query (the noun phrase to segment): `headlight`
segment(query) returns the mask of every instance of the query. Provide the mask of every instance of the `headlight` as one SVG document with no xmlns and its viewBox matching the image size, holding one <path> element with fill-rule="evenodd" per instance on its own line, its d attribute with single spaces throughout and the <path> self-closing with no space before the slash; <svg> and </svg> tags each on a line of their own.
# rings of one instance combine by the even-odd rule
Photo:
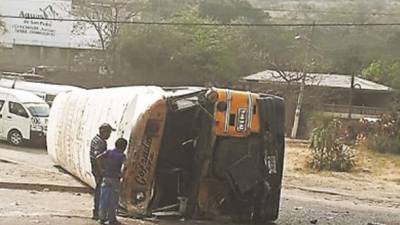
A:
<svg viewBox="0 0 400 225">
<path fill-rule="evenodd" d="M 43 130 L 42 126 L 40 122 L 37 118 L 33 117 L 31 119 L 31 130 L 36 131 L 41 131 Z"/>
<path fill-rule="evenodd" d="M 40 122 L 36 117 L 32 117 L 31 120 L 31 124 L 40 124 Z"/>
<path fill-rule="evenodd" d="M 217 101 L 219 97 L 218 92 L 214 90 L 211 89 L 207 91 L 205 95 L 208 100 L 213 103 L 217 102 Z"/>
</svg>

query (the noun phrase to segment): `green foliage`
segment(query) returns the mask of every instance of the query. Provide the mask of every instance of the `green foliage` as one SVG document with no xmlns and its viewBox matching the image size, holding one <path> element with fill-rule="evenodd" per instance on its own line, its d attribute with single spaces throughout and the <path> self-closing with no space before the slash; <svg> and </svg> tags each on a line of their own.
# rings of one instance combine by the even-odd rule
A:
<svg viewBox="0 0 400 225">
<path fill-rule="evenodd" d="M 127 65 L 127 76 L 138 82 L 144 81 L 162 84 L 202 83 L 206 81 L 221 81 L 234 80 L 251 72 L 255 72 L 261 68 L 262 59 L 258 57 L 256 46 L 252 45 L 250 41 L 241 35 L 238 31 L 222 27 L 182 26 L 173 27 L 157 26 L 138 26 L 125 29 L 120 39 L 120 47 L 118 51 L 122 57 L 124 64 Z M 197 8 L 190 8 L 168 20 L 172 22 L 193 23 L 217 23 L 214 20 L 202 18 Z M 132 77 L 132 71 L 136 74 Z"/>
<path fill-rule="evenodd" d="M 264 13 L 261 9 L 254 8 L 247 0 L 203 0 L 199 1 L 193 0 L 149 0 L 148 6 L 146 11 L 146 15 L 153 18 L 161 18 L 166 19 L 172 17 L 183 10 L 187 7 L 192 7 L 197 6 L 199 9 L 199 16 L 203 18 L 210 18 L 214 20 L 226 23 L 242 18 L 250 22 L 262 22 L 268 19 L 269 17 L 268 13 Z"/>
<path fill-rule="evenodd" d="M 208 17 L 220 21 L 227 23 L 240 18 L 244 18 L 250 22 L 263 22 L 269 18 L 269 15 L 263 12 L 262 10 L 254 8 L 248 1 L 244 0 L 222 0 L 218 1 L 212 0 L 204 0 L 200 2 L 199 8 L 201 16 L 206 18 Z"/>
<path fill-rule="evenodd" d="M 361 140 L 363 140 L 369 149 L 375 150 L 379 152 L 386 153 L 395 153 L 400 154 L 400 113 L 397 111 L 391 114 L 383 116 L 380 121 L 374 122 L 362 121 L 360 122 L 363 128 L 361 131 L 359 136 Z"/>
<path fill-rule="evenodd" d="M 400 152 L 400 138 L 398 137 L 396 138 L 385 136 L 371 135 L 368 140 L 368 144 L 367 147 L 376 151 L 383 153 L 395 153 L 399 154 Z"/>
<path fill-rule="evenodd" d="M 174 0 L 149 0 L 146 8 L 144 11 L 144 19 L 158 21 L 158 20 L 167 19 L 172 17 L 177 13 L 194 4 L 196 0 L 178 0 L 180 1 Z"/>
<path fill-rule="evenodd" d="M 400 59 L 400 31 L 395 27 L 315 27 L 312 36 L 310 27 L 262 27 L 156 26 L 124 25 L 111 35 L 104 38 L 105 46 L 111 46 L 113 55 L 115 50 L 119 72 L 125 72 L 121 80 L 137 83 L 188 84 L 203 83 L 209 81 L 228 81 L 263 70 L 270 69 L 285 71 L 301 71 L 305 69 L 309 72 L 346 74 L 362 73 L 364 77 L 394 87 L 400 87 L 400 66 L 396 59 Z M 386 6 L 360 0 L 350 1 L 323 9 L 324 13 L 310 13 L 314 11 L 322 11 L 318 6 L 303 2 L 296 5 L 299 11 L 277 12 L 266 13 L 252 6 L 248 0 L 180 0 L 148 0 L 146 6 L 140 10 L 140 18 L 147 21 L 214 23 L 228 22 L 241 23 L 310 23 L 314 21 L 318 23 L 341 22 L 347 23 L 384 22 L 391 18 L 374 16 L 371 12 L 384 12 Z M 267 8 L 282 7 L 275 0 L 268 3 L 261 3 Z M 298 40 L 294 38 L 297 33 L 304 38 Z M 336 13 L 345 11 L 353 13 Z"/>
<path fill-rule="evenodd" d="M 314 129 L 312 133 L 310 148 L 312 155 L 312 160 L 310 161 L 310 165 L 313 169 L 322 170 L 327 170 L 338 171 L 342 172 L 351 170 L 355 164 L 355 159 L 354 161 L 355 154 L 353 149 L 349 146 L 345 144 L 343 136 L 341 136 L 342 124 L 339 120 L 333 120 L 329 118 L 323 118 L 321 121 L 320 126 Z"/>
<path fill-rule="evenodd" d="M 362 75 L 366 78 L 373 81 L 384 84 L 394 87 L 399 88 L 400 86 L 400 61 L 397 60 L 388 62 L 389 61 L 376 60 L 378 61 L 374 61 L 367 67 L 362 71 Z"/>
</svg>

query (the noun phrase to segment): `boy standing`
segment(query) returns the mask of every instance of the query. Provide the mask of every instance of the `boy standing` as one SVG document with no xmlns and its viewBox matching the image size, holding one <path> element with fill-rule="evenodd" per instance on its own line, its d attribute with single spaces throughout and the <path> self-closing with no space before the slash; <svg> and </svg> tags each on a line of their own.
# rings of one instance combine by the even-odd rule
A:
<svg viewBox="0 0 400 225">
<path fill-rule="evenodd" d="M 100 199 L 99 214 L 100 223 L 104 225 L 107 220 L 111 224 L 119 224 L 116 218 L 116 211 L 118 207 L 120 188 L 121 169 L 125 159 L 124 151 L 125 151 L 128 143 L 126 139 L 120 137 L 115 144 L 115 149 L 107 151 L 99 155 L 96 159 L 102 171 L 103 179 L 101 185 Z"/>
</svg>

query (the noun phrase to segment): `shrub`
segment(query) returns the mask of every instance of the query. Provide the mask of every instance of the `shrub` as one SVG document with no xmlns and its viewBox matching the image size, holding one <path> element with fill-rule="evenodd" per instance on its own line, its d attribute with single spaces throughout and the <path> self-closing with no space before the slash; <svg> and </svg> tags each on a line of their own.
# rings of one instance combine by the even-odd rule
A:
<svg viewBox="0 0 400 225">
<path fill-rule="evenodd" d="M 384 136 L 378 135 L 373 135 L 368 138 L 367 144 L 367 148 L 375 150 L 382 153 L 388 153 L 386 152 L 395 153 L 400 153 L 400 140 L 396 138 L 390 137 L 383 135 Z"/>
<path fill-rule="evenodd" d="M 400 117 L 399 113 L 394 113 L 385 115 L 379 120 L 375 122 L 369 122 L 364 120 L 359 122 L 362 124 L 363 128 L 359 133 L 359 142 L 365 144 L 368 148 L 379 152 L 386 153 L 400 153 Z"/>
<path fill-rule="evenodd" d="M 341 135 L 343 128 L 342 124 L 339 120 L 333 119 L 324 119 L 320 124 L 320 126 L 314 129 L 312 133 L 311 140 L 310 149 L 312 154 L 312 158 L 310 162 L 311 168 L 319 170 L 327 170 L 338 171 L 342 172 L 351 170 L 355 164 L 355 153 L 353 148 L 349 145 L 345 144 L 345 137 Z"/>
</svg>

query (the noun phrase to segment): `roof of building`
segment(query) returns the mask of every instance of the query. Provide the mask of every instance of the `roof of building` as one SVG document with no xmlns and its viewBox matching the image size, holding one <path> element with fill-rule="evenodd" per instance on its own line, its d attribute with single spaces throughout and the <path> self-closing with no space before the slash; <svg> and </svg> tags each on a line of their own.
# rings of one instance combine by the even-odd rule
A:
<svg viewBox="0 0 400 225">
<path fill-rule="evenodd" d="M 311 86 L 319 86 L 341 88 L 350 88 L 351 82 L 351 75 L 327 74 L 312 73 L 308 73 L 308 77 L 309 77 L 306 81 L 306 85 Z M 277 71 L 270 70 L 266 70 L 255 74 L 244 77 L 242 80 L 247 81 L 271 83 L 285 83 L 285 80 L 281 77 Z M 359 77 L 355 77 L 354 84 L 355 88 L 364 90 L 385 91 L 391 91 L 392 89 L 384 85 L 373 82 Z M 297 72 L 285 72 L 288 76 L 295 77 L 300 73 Z M 302 80 L 297 80 L 292 82 L 300 83 Z"/>
</svg>

